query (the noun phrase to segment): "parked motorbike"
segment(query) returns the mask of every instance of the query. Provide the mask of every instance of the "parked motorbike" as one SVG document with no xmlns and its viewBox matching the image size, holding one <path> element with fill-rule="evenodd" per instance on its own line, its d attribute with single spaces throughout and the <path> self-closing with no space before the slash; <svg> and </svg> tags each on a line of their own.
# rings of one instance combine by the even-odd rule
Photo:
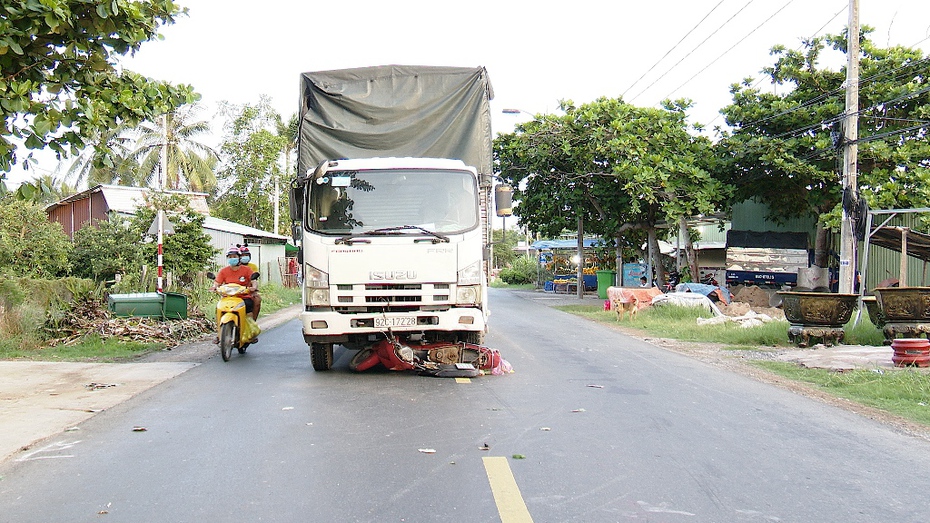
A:
<svg viewBox="0 0 930 523">
<path fill-rule="evenodd" d="M 700 279 L 700 283 L 707 285 L 718 286 L 718 282 L 715 278 L 713 273 L 709 272 L 702 275 Z"/>
<path fill-rule="evenodd" d="M 261 331 L 258 325 L 246 311 L 245 300 L 240 296 L 248 291 L 247 287 L 233 283 L 219 285 L 216 290 L 221 297 L 216 306 L 217 330 L 221 355 L 224 362 L 229 361 L 233 348 L 237 349 L 240 354 L 244 354 L 248 346 L 256 341 Z M 250 280 L 258 280 L 259 272 L 253 272 Z M 209 278 L 214 279 L 215 275 L 208 273 Z"/>
</svg>

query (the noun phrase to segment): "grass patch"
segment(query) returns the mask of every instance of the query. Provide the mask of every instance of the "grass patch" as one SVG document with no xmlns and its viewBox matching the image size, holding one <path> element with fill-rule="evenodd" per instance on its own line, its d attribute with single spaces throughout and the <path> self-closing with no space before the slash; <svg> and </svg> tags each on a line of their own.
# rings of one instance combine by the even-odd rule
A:
<svg viewBox="0 0 930 523">
<path fill-rule="evenodd" d="M 165 344 L 122 341 L 114 338 L 101 339 L 99 335 L 92 334 L 71 345 L 48 346 L 37 344 L 34 340 L 10 339 L 0 341 L 0 359 L 13 359 L 43 361 L 100 362 L 122 362 L 131 360 L 141 355 L 163 349 Z"/>
<path fill-rule="evenodd" d="M 930 373 L 913 369 L 895 369 L 857 370 L 838 373 L 823 369 L 812 369 L 785 362 L 755 361 L 751 363 L 784 377 L 813 385 L 828 393 L 889 412 L 930 427 Z"/>
<path fill-rule="evenodd" d="M 652 307 L 639 311 L 635 319 L 631 321 L 626 318 L 618 324 L 614 311 L 604 311 L 602 305 L 569 305 L 555 307 L 561 310 L 599 322 L 617 324 L 641 330 L 644 335 L 688 341 L 720 343 L 737 346 L 729 348 L 736 350 L 752 349 L 757 350 L 761 347 L 793 347 L 787 336 L 788 323 L 784 321 L 777 321 L 750 328 L 743 328 L 733 322 L 717 325 L 697 325 L 697 318 L 711 318 L 713 314 L 698 307 L 678 307 L 674 306 Z M 865 314 L 859 324 L 853 327 L 854 318 L 846 325 L 844 343 L 852 345 L 881 346 L 884 338 L 881 330 L 873 326 Z"/>
<path fill-rule="evenodd" d="M 561 310 L 600 322 L 617 324 L 643 331 L 644 335 L 688 341 L 721 343 L 756 349 L 761 346 L 788 346 L 787 329 L 787 322 L 772 322 L 755 328 L 742 328 L 736 323 L 728 323 L 717 325 L 697 325 L 697 318 L 712 318 L 711 313 L 697 307 L 651 307 L 640 311 L 632 321 L 625 319 L 618 323 L 614 311 L 603 311 L 603 306 L 583 305 L 569 305 L 556 307 Z"/>
</svg>

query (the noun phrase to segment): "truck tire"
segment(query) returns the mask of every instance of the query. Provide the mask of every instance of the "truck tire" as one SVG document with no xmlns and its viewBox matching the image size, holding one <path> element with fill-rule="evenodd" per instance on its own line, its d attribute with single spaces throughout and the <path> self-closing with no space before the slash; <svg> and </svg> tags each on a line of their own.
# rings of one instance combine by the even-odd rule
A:
<svg viewBox="0 0 930 523">
<path fill-rule="evenodd" d="M 312 343 L 310 346 L 310 355 L 312 365 L 315 371 L 323 371 L 330 370 L 333 363 L 333 344 L 329 343 Z"/>
</svg>

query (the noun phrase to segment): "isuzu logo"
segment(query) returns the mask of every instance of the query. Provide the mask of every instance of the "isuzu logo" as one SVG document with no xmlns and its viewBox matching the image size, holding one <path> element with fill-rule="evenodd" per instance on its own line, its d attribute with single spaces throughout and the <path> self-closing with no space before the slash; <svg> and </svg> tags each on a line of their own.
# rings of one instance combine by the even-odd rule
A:
<svg viewBox="0 0 930 523">
<path fill-rule="evenodd" d="M 417 275 L 416 271 L 408 270 L 410 271 L 398 270 L 393 271 L 372 271 L 369 276 L 371 280 L 411 280 L 416 279 Z"/>
</svg>

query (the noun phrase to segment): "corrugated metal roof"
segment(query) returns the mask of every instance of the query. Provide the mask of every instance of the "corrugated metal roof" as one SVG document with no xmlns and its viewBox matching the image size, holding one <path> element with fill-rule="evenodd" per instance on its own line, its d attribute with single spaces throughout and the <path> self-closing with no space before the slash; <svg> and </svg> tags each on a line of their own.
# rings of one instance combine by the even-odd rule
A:
<svg viewBox="0 0 930 523">
<path fill-rule="evenodd" d="M 102 184 L 68 197 L 45 208 L 47 212 L 52 208 L 89 198 L 93 194 L 98 192 L 102 194 L 109 211 L 125 215 L 134 215 L 138 207 L 143 205 L 145 195 L 152 189 Z M 289 241 L 290 237 L 281 235 L 210 216 L 205 193 L 182 191 L 165 191 L 165 193 L 186 196 L 193 210 L 205 215 L 204 228 L 222 232 L 227 232 L 243 236 L 278 240 L 282 243 Z"/>
<path fill-rule="evenodd" d="M 248 237 L 254 237 L 267 238 L 281 240 L 281 243 L 285 243 L 290 240 L 290 237 L 277 234 L 233 222 L 210 216 L 206 216 L 204 223 L 204 228 L 213 230 L 238 234 Z"/>
<path fill-rule="evenodd" d="M 99 192 L 103 194 L 109 211 L 130 214 L 134 214 L 135 210 L 143 203 L 145 194 L 152 190 L 145 188 L 101 184 L 70 196 L 46 207 L 47 211 L 51 208 L 63 205 L 84 199 L 95 193 Z M 187 196 L 193 210 L 208 215 L 209 211 L 206 201 L 207 194 L 187 191 L 164 191 L 168 194 Z"/>
</svg>

